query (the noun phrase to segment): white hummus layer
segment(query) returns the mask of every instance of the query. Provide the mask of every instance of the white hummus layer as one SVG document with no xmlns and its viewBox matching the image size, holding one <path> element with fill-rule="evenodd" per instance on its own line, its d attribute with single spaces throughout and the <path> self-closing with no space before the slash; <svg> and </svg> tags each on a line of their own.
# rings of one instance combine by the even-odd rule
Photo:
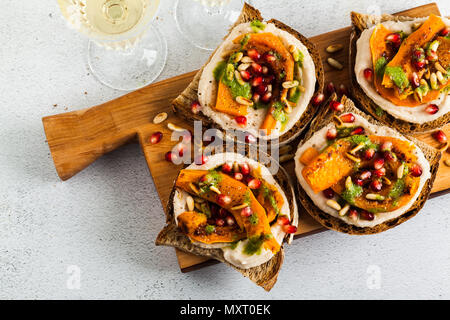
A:
<svg viewBox="0 0 450 320">
<path fill-rule="evenodd" d="M 255 110 L 248 106 L 247 125 L 244 129 L 254 136 L 264 139 L 275 139 L 291 129 L 300 118 L 303 113 L 306 109 L 314 93 L 316 80 L 315 73 L 315 65 L 305 45 L 291 34 L 278 28 L 273 24 L 267 24 L 263 32 L 270 32 L 279 37 L 287 49 L 291 45 L 296 46 L 303 54 L 304 58 L 302 72 L 302 86 L 306 88 L 300 97 L 297 105 L 289 115 L 289 119 L 282 129 L 279 121 L 276 127 L 269 136 L 261 135 L 258 131 L 267 113 L 266 109 Z M 253 31 L 249 23 L 245 23 L 237 25 L 213 55 L 209 63 L 205 66 L 200 79 L 198 89 L 198 95 L 199 101 L 202 106 L 202 112 L 220 126 L 224 129 L 244 130 L 236 122 L 232 116 L 219 112 L 214 109 L 217 95 L 217 83 L 214 78 L 213 71 L 219 62 L 223 60 L 223 55 L 239 48 L 239 45 L 233 44 L 234 39 L 243 34 L 252 33 Z"/>
<path fill-rule="evenodd" d="M 370 221 L 361 219 L 354 221 L 346 216 L 341 217 L 336 210 L 330 207 L 326 203 L 327 199 L 321 192 L 315 193 L 303 177 L 302 172 L 304 165 L 298 160 L 307 148 L 312 147 L 321 150 L 327 146 L 326 131 L 335 126 L 332 122 L 317 132 L 307 141 L 303 145 L 299 146 L 295 156 L 295 170 L 298 180 L 303 188 L 310 198 L 319 209 L 335 217 L 344 221 L 348 224 L 354 225 L 360 227 L 373 227 L 384 222 L 398 217 L 409 210 L 420 194 L 425 183 L 431 176 L 429 163 L 426 159 L 422 151 L 416 145 L 414 153 L 417 157 L 417 163 L 422 167 L 423 171 L 421 176 L 418 190 L 406 205 L 396 210 L 389 212 L 382 212 L 374 214 L 374 220 Z M 355 114 L 355 120 L 354 124 L 365 128 L 366 134 L 370 135 L 389 136 L 408 141 L 410 141 L 392 129 L 385 127 L 373 125 L 361 116 Z"/>
<path fill-rule="evenodd" d="M 284 203 L 280 211 L 282 215 L 292 216 L 291 214 L 288 200 L 283 190 L 266 167 L 254 160 L 248 158 L 236 153 L 222 153 L 220 154 L 212 155 L 204 165 L 191 164 L 185 169 L 190 170 L 207 170 L 215 168 L 228 161 L 235 162 L 241 164 L 247 162 L 252 169 L 260 168 L 262 178 L 268 183 L 276 187 L 284 199 Z M 270 260 L 274 255 L 271 251 L 263 248 L 260 254 L 247 255 L 243 252 L 248 240 L 246 239 L 239 241 L 235 249 L 231 249 L 229 243 L 206 244 L 195 241 L 193 243 L 198 246 L 204 248 L 222 248 L 225 260 L 234 265 L 240 268 L 245 269 L 251 268 L 262 264 Z M 177 217 L 187 210 L 186 202 L 187 192 L 177 189 L 174 194 L 173 203 L 175 220 L 178 226 Z M 279 225 L 275 224 L 271 227 L 272 233 L 277 242 L 281 245 L 286 234 Z M 297 208 L 294 200 L 294 218 L 291 223 L 296 226 L 298 222 L 297 219 Z M 294 190 L 291 188 L 292 197 L 294 197 Z"/>
<path fill-rule="evenodd" d="M 434 120 L 442 116 L 450 111 L 450 92 L 443 93 L 434 101 L 430 102 L 439 106 L 439 110 L 436 114 L 431 115 L 424 110 L 429 103 L 420 105 L 415 107 L 406 107 L 398 106 L 381 96 L 376 90 L 372 82 L 370 82 L 365 78 L 363 73 L 366 68 L 370 68 L 374 71 L 370 46 L 370 38 L 374 30 L 375 26 L 363 31 L 360 37 L 357 41 L 357 49 L 355 63 L 355 73 L 357 81 L 367 96 L 373 100 L 378 106 L 396 118 L 406 121 L 420 124 Z M 390 21 L 383 22 L 382 25 L 393 32 L 403 31 L 408 34 L 412 32 L 412 25 L 417 22 L 423 22 L 427 18 L 421 18 L 409 21 L 399 22 Z M 442 18 L 446 25 L 450 27 L 450 20 L 446 18 Z"/>
</svg>

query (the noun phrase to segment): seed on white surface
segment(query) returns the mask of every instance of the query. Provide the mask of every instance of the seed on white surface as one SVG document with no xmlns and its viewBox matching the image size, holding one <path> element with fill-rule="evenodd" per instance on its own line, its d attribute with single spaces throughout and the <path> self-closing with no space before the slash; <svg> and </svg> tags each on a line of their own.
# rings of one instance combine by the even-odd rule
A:
<svg viewBox="0 0 450 320">
<path fill-rule="evenodd" d="M 194 205 L 194 200 L 191 196 L 187 196 L 186 201 L 187 206 L 189 211 L 193 211 L 195 206 Z"/>
<path fill-rule="evenodd" d="M 335 200 L 331 199 L 329 200 L 327 200 L 326 204 L 330 207 L 338 211 L 340 211 L 342 209 L 340 205 Z"/>
<path fill-rule="evenodd" d="M 345 216 L 350 208 L 350 206 L 351 205 L 347 204 L 339 211 L 339 215 L 341 216 Z"/>
</svg>

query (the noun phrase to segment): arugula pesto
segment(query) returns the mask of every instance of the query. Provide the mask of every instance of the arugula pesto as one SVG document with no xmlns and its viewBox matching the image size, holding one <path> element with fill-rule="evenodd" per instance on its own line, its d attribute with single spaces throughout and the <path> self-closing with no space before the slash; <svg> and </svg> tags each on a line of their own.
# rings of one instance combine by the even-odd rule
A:
<svg viewBox="0 0 450 320">
<path fill-rule="evenodd" d="M 355 198 L 356 198 L 362 195 L 363 191 L 363 188 L 353 183 L 352 183 L 350 187 L 341 193 L 340 197 L 350 204 L 353 205 L 355 204 Z"/>
<path fill-rule="evenodd" d="M 201 193 L 205 193 L 209 192 L 211 187 L 213 186 L 217 186 L 217 184 L 221 181 L 222 177 L 221 176 L 216 170 L 212 169 L 213 170 L 209 170 L 207 174 L 201 179 L 203 180 L 199 182 L 200 192 Z"/>
<path fill-rule="evenodd" d="M 409 86 L 410 84 L 405 72 L 403 71 L 402 67 L 398 66 L 388 66 L 385 68 L 385 72 L 399 89 L 403 90 Z"/>
<path fill-rule="evenodd" d="M 264 30 L 266 26 L 265 23 L 264 23 L 260 21 L 255 19 L 250 24 L 250 26 L 254 32 L 264 31 L 262 30 Z"/>
<path fill-rule="evenodd" d="M 247 254 L 248 255 L 258 254 L 258 256 L 261 252 L 262 246 L 265 239 L 264 235 L 258 236 L 260 235 L 256 235 L 248 238 L 248 241 L 244 248 L 243 253 Z"/>
</svg>

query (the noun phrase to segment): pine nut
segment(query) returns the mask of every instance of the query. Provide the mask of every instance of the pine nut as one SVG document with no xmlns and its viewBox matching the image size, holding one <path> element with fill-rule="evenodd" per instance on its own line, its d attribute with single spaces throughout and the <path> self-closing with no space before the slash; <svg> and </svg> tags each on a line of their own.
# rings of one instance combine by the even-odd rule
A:
<svg viewBox="0 0 450 320">
<path fill-rule="evenodd" d="M 248 207 L 248 204 L 244 203 L 242 204 L 231 208 L 231 210 L 240 210 L 244 208 Z"/>
<path fill-rule="evenodd" d="M 252 106 L 253 105 L 253 101 L 244 97 L 240 96 L 237 96 L 236 98 L 236 102 L 242 105 L 248 106 Z"/>
<path fill-rule="evenodd" d="M 366 199 L 370 200 L 374 200 L 381 201 L 385 200 L 385 197 L 383 196 L 382 195 L 369 193 L 369 194 L 366 195 Z"/>
<path fill-rule="evenodd" d="M 343 65 L 340 62 L 333 58 L 328 58 L 327 61 L 330 65 L 331 66 L 336 69 L 341 70 L 343 69 Z"/>
<path fill-rule="evenodd" d="M 434 67 L 435 65 L 435 68 L 443 74 L 446 74 L 447 72 L 442 66 L 439 62 L 435 62 Z"/>
<path fill-rule="evenodd" d="M 210 190 L 218 194 L 221 194 L 221 192 L 216 186 L 212 186 L 211 185 Z"/>
<path fill-rule="evenodd" d="M 193 183 L 189 183 L 189 186 L 194 193 L 199 194 L 199 190 L 197 188 Z"/>
<path fill-rule="evenodd" d="M 286 89 L 291 89 L 289 88 L 297 87 L 299 84 L 300 83 L 296 80 L 292 80 L 294 81 L 286 81 L 282 83 L 282 87 Z"/>
<path fill-rule="evenodd" d="M 167 126 L 170 130 L 175 131 L 181 132 L 186 130 L 186 129 L 181 127 L 169 122 L 167 125 Z"/>
<path fill-rule="evenodd" d="M 250 64 L 254 62 L 250 57 L 246 56 L 244 56 L 241 60 L 242 63 L 246 63 Z"/>
<path fill-rule="evenodd" d="M 405 164 L 403 163 L 398 167 L 397 172 L 397 177 L 398 179 L 402 179 L 404 172 Z"/>
<path fill-rule="evenodd" d="M 166 112 L 163 112 L 159 113 L 154 117 L 153 122 L 154 124 L 158 124 L 161 123 L 167 119 L 168 115 Z"/>
<path fill-rule="evenodd" d="M 331 200 L 327 200 L 326 204 L 330 207 L 338 211 L 340 211 L 342 209 L 340 205 L 335 200 L 329 199 Z"/>
<path fill-rule="evenodd" d="M 294 158 L 295 155 L 293 154 L 284 154 L 279 157 L 279 162 L 282 163 L 286 162 Z"/>
<path fill-rule="evenodd" d="M 237 69 L 240 71 L 243 71 L 250 67 L 251 64 L 249 63 L 241 63 L 238 67 Z"/>
<path fill-rule="evenodd" d="M 334 45 L 329 45 L 326 49 L 327 52 L 330 53 L 334 53 L 340 51 L 343 47 L 343 45 L 341 44 L 332 44 Z"/>
<path fill-rule="evenodd" d="M 346 154 L 347 158 L 348 158 L 353 161 L 356 162 L 361 162 L 361 159 L 358 158 L 347 152 Z"/>
<path fill-rule="evenodd" d="M 347 204 L 339 211 L 339 215 L 341 216 L 345 216 L 350 208 L 350 206 L 351 205 Z"/>
<path fill-rule="evenodd" d="M 187 208 L 188 206 L 188 211 L 193 211 L 195 206 L 194 205 L 194 201 L 192 197 L 191 196 L 187 196 L 186 200 Z"/>
</svg>

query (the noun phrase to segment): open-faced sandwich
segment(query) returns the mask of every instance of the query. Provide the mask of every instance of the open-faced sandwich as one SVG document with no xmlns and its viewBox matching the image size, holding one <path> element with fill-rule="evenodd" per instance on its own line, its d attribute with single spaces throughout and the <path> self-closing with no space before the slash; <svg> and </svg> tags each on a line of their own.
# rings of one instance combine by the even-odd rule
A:
<svg viewBox="0 0 450 320">
<path fill-rule="evenodd" d="M 364 109 L 377 119 L 403 132 L 427 131 L 442 126 L 450 121 L 450 100 L 449 93 L 450 80 L 450 19 L 433 15 L 422 18 L 413 18 L 401 16 L 384 15 L 380 16 L 368 15 L 351 12 L 353 31 L 351 36 L 350 55 L 351 77 L 354 95 Z"/>
<path fill-rule="evenodd" d="M 196 75 L 190 85 L 172 103 L 174 110 L 189 120 L 201 120 L 205 125 L 223 130 L 231 129 L 246 132 L 254 138 L 277 139 L 282 143 L 292 139 L 300 133 L 312 118 L 317 109 L 310 102 L 315 93 L 323 90 L 323 69 L 318 51 L 309 40 L 291 28 L 276 20 L 263 22 L 259 11 L 245 4 L 240 17 L 222 43 L 215 51 L 206 64 Z"/>
<path fill-rule="evenodd" d="M 313 217 L 325 227 L 350 234 L 369 234 L 381 232 L 400 224 L 413 216 L 421 209 L 429 194 L 439 165 L 440 153 L 435 149 L 413 138 L 402 135 L 395 130 L 384 125 L 355 108 L 353 102 L 344 96 L 340 102 L 333 96 L 328 108 L 324 108 L 313 122 L 303 141 L 299 145 L 295 158 L 295 169 L 299 184 L 299 197 L 303 205 Z"/>
<path fill-rule="evenodd" d="M 220 153 L 209 157 L 208 162 L 202 165 L 192 164 L 181 170 L 175 182 L 167 208 L 167 225 L 157 237 L 156 244 L 173 246 L 187 252 L 212 258 L 231 265 L 260 286 L 267 290 L 271 289 L 275 283 L 283 261 L 283 239 L 290 240 L 297 229 L 298 217 L 293 187 L 282 167 L 273 176 L 267 167 L 254 160 L 237 153 Z"/>
</svg>

